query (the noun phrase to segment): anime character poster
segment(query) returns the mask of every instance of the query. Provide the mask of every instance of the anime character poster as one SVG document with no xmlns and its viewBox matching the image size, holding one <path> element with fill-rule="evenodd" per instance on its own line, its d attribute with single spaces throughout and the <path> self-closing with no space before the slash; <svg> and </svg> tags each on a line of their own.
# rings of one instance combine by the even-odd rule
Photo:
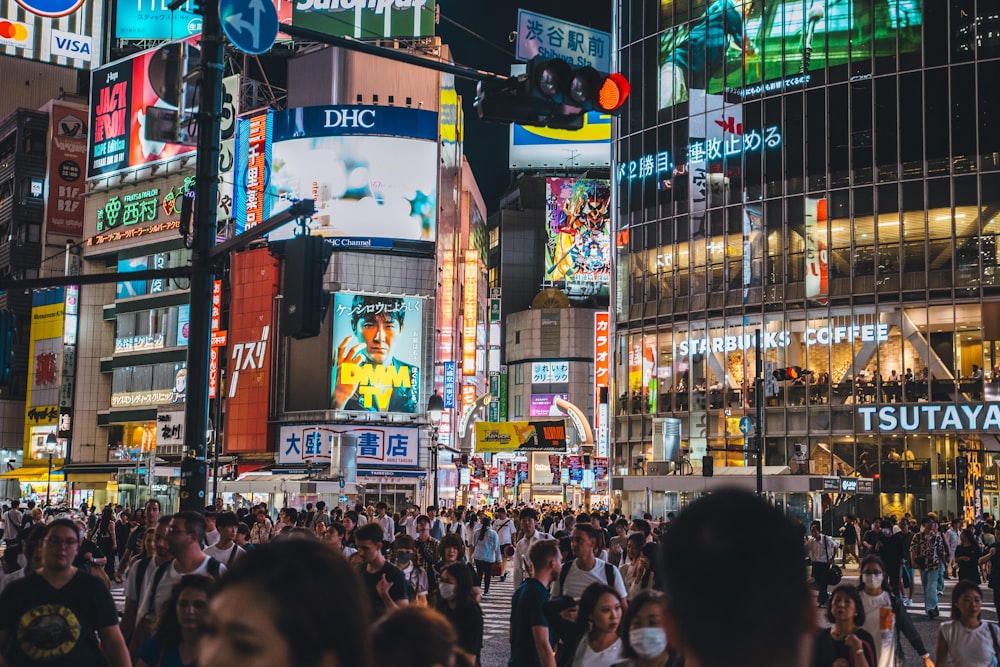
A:
<svg viewBox="0 0 1000 667">
<path fill-rule="evenodd" d="M 546 244 L 545 281 L 565 282 L 567 287 L 590 286 L 593 293 L 606 292 L 610 277 L 610 182 L 606 180 L 561 178 L 546 178 Z"/>
<path fill-rule="evenodd" d="M 814 72 L 829 67 L 881 57 L 895 57 L 897 53 L 918 53 L 921 46 L 923 0 L 790 0 L 765 2 L 761 0 L 661 0 L 660 89 L 659 108 L 664 109 L 689 100 L 689 90 L 700 89 L 711 95 L 734 91 L 744 98 L 772 90 L 809 85 Z"/>
<path fill-rule="evenodd" d="M 339 292 L 334 296 L 333 313 L 333 341 L 332 406 L 334 410 L 387 413 L 415 413 L 423 409 L 420 397 L 420 366 L 423 355 L 422 339 L 424 298 Z"/>
</svg>

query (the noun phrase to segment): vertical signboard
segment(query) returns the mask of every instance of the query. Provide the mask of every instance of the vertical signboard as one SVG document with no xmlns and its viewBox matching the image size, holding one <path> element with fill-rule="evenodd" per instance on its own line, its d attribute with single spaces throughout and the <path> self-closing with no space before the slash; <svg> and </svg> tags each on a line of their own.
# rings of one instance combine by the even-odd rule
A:
<svg viewBox="0 0 1000 667">
<path fill-rule="evenodd" d="M 280 263 L 264 248 L 232 254 L 232 300 L 241 306 L 231 311 L 228 329 L 229 346 L 225 443 L 227 453 L 268 452 L 269 439 L 263 436 L 267 433 L 271 368 L 271 332 L 274 300 L 278 293 Z"/>
<path fill-rule="evenodd" d="M 31 323 L 29 343 L 29 371 L 25 407 L 25 436 L 23 448 L 25 461 L 47 459 L 46 446 L 54 441 L 58 443 L 58 423 L 61 388 L 61 362 L 63 358 L 64 337 L 65 291 L 63 287 L 33 291 L 32 296 Z M 62 459 L 64 451 L 60 449 L 56 454 L 56 458 Z"/>
<path fill-rule="evenodd" d="M 211 330 L 214 340 L 216 332 L 220 331 L 221 325 L 222 300 L 223 286 L 221 280 L 214 280 L 212 290 L 211 321 Z M 219 350 L 213 341 L 210 350 L 208 396 L 211 399 L 216 399 L 218 392 L 219 366 Z"/>
<path fill-rule="evenodd" d="M 448 410 L 455 408 L 455 401 L 457 374 L 456 363 L 449 361 L 444 363 L 444 395 L 443 393 L 444 408 Z"/>
<path fill-rule="evenodd" d="M 465 255 L 463 304 L 462 376 L 476 376 L 476 346 L 479 272 L 479 255 L 477 250 L 467 248 Z"/>
<path fill-rule="evenodd" d="M 50 107 L 48 171 L 48 191 L 45 203 L 45 224 L 46 234 L 62 234 L 77 238 L 82 237 L 84 224 L 84 201 L 87 147 L 87 117 L 89 112 L 86 107 L 55 100 Z"/>
<path fill-rule="evenodd" d="M 266 111 L 238 120 L 236 140 L 236 156 L 237 162 L 235 176 L 234 218 L 237 234 L 266 220 L 270 216 L 271 203 L 266 195 L 271 172 L 272 130 L 272 111 Z"/>
<path fill-rule="evenodd" d="M 217 207 L 217 221 L 220 228 L 229 223 L 233 217 L 234 179 L 236 148 L 236 136 L 237 118 L 239 111 L 239 93 L 240 81 L 239 74 L 224 78 L 223 85 L 223 112 L 221 120 Z"/>
<path fill-rule="evenodd" d="M 594 359 L 595 357 L 594 376 L 595 424 L 598 456 L 607 456 L 609 447 L 609 434 L 607 397 L 608 393 L 610 374 L 610 314 L 606 311 L 596 312 L 594 325 L 595 337 Z"/>
</svg>

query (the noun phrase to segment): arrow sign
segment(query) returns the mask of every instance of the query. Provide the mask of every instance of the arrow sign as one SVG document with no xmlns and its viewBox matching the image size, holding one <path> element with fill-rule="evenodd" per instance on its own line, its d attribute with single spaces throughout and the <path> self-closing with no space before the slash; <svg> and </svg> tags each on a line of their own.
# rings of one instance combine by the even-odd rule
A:
<svg viewBox="0 0 1000 667">
<path fill-rule="evenodd" d="M 279 26 L 277 12 L 272 2 L 268 0 L 220 0 L 219 14 L 223 32 L 236 48 L 248 54 L 257 55 L 265 53 L 271 49 L 277 36 Z"/>
</svg>

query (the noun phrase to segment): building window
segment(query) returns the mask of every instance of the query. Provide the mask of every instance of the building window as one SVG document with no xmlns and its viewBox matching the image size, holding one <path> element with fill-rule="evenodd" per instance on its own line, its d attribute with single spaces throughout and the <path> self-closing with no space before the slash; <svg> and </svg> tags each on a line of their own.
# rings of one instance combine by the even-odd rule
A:
<svg viewBox="0 0 1000 667">
<path fill-rule="evenodd" d="M 519 331 L 515 331 L 515 344 L 520 344 L 520 333 L 522 333 L 518 330 Z"/>
<path fill-rule="evenodd" d="M 515 419 L 523 418 L 522 405 L 522 396 L 517 394 L 514 398 L 514 415 Z"/>
</svg>

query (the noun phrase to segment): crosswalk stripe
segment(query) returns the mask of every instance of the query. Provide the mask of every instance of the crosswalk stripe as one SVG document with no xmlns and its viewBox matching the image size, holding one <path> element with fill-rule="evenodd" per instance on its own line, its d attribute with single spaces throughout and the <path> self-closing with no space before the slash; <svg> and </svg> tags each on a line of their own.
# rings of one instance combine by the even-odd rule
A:
<svg viewBox="0 0 1000 667">
<path fill-rule="evenodd" d="M 484 615 L 484 642 L 496 638 L 507 642 L 509 635 L 509 623 L 512 597 L 514 592 L 513 575 L 509 573 L 506 582 L 495 577 L 491 582 L 489 594 L 483 596 L 480 604 Z"/>
</svg>

